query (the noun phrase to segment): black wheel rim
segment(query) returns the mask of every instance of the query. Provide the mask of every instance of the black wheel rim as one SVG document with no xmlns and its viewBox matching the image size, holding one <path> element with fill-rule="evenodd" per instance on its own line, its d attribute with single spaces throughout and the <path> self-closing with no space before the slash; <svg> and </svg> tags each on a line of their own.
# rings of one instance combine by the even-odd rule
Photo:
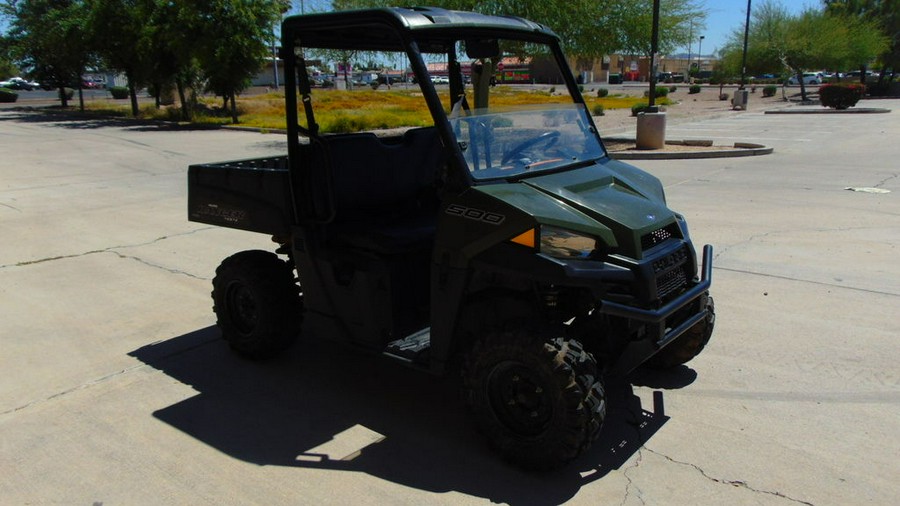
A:
<svg viewBox="0 0 900 506">
<path fill-rule="evenodd" d="M 244 284 L 240 282 L 234 282 L 229 285 L 226 295 L 226 300 L 229 317 L 236 328 L 239 332 L 245 335 L 250 334 L 254 329 L 257 323 L 259 316 L 259 309 L 253 292 Z"/>
<path fill-rule="evenodd" d="M 543 377 L 534 370 L 519 362 L 504 362 L 497 365 L 491 372 L 487 380 L 487 392 L 492 410 L 498 421 L 514 433 L 524 437 L 533 437 L 541 435 L 547 428 L 552 418 L 553 408 L 551 394 Z"/>
</svg>

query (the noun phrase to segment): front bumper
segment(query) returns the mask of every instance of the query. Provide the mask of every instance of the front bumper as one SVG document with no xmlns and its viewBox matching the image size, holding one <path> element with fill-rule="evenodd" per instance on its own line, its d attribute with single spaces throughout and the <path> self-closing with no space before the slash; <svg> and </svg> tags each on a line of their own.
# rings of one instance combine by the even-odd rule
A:
<svg viewBox="0 0 900 506">
<path fill-rule="evenodd" d="M 706 300 L 711 283 L 713 249 L 710 244 L 703 247 L 701 279 L 684 292 L 657 309 L 643 309 L 604 300 L 598 309 L 600 313 L 639 321 L 647 323 L 647 333 L 640 339 L 630 342 L 610 372 L 624 374 L 629 372 L 694 326 L 704 321 L 708 315 Z M 691 310 L 686 317 L 682 309 L 691 306 Z"/>
</svg>

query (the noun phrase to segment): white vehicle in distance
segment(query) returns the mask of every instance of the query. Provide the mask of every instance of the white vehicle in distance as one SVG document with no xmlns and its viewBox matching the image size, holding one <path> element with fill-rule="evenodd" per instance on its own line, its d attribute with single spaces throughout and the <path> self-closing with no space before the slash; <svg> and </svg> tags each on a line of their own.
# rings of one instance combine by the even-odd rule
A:
<svg viewBox="0 0 900 506">
<path fill-rule="evenodd" d="M 823 77 L 821 73 L 803 73 L 803 83 L 806 84 L 816 84 L 814 85 L 822 84 L 823 80 Z M 796 75 L 792 75 L 788 80 L 788 85 L 798 85 L 799 81 Z"/>
</svg>

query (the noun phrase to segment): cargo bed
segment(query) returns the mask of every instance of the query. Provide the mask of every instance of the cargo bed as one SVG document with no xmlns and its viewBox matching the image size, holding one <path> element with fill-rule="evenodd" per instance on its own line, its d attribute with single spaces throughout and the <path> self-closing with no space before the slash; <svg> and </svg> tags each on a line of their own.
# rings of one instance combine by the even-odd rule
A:
<svg viewBox="0 0 900 506">
<path fill-rule="evenodd" d="M 190 221 L 274 235 L 286 234 L 295 223 L 287 156 L 280 156 L 214 163 L 196 164 L 188 167 L 188 213 Z"/>
</svg>

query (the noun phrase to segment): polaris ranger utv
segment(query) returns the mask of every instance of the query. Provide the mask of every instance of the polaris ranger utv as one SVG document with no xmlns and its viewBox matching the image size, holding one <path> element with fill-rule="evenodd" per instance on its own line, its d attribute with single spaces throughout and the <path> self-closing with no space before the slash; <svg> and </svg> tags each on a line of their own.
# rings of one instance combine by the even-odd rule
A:
<svg viewBox="0 0 900 506">
<path fill-rule="evenodd" d="M 713 248 L 703 248 L 702 272 L 683 217 L 667 208 L 661 183 L 655 177 L 609 157 L 552 30 L 524 19 L 429 8 L 388 8 L 289 17 L 281 28 L 286 77 L 287 156 L 190 166 L 189 170 L 189 220 L 272 235 L 276 251 L 243 251 L 223 260 L 213 282 L 214 309 L 223 337 L 237 353 L 253 358 L 269 357 L 285 349 L 301 334 L 338 340 L 434 373 L 461 368 L 464 396 L 481 430 L 504 457 L 525 468 L 557 468 L 579 455 L 598 437 L 606 412 L 604 377 L 625 373 L 644 363 L 664 369 L 685 363 L 699 353 L 712 335 L 714 316 L 710 287 Z M 353 91 L 381 96 L 320 125 L 316 110 L 335 91 L 314 89 L 309 58 L 324 58 L 347 51 L 362 51 L 409 72 L 392 90 Z M 405 85 L 407 97 L 421 103 L 429 122 L 412 128 L 378 132 L 332 133 L 372 108 L 389 111 Z M 556 83 L 562 94 L 525 86 L 503 86 L 510 81 Z M 430 69 L 450 79 L 431 79 Z"/>
</svg>

